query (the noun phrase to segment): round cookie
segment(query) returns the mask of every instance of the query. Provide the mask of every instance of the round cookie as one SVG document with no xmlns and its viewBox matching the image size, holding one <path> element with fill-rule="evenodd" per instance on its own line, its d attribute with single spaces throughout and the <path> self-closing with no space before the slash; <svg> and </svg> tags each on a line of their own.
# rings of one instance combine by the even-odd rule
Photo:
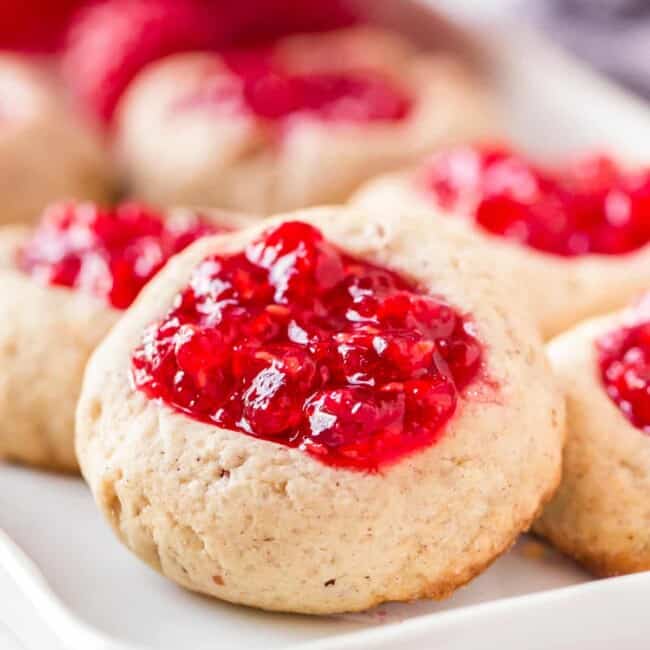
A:
<svg viewBox="0 0 650 650">
<path fill-rule="evenodd" d="M 361 610 L 385 601 L 423 597 L 444 598 L 488 566 L 532 521 L 559 481 L 564 428 L 563 402 L 551 375 L 539 337 L 506 281 L 499 282 L 464 237 L 442 237 L 432 232 L 426 218 L 405 219 L 399 211 L 383 216 L 338 208 L 319 208 L 277 217 L 264 225 L 217 238 L 205 238 L 168 264 L 94 353 L 88 365 L 77 413 L 77 452 L 82 470 L 98 505 L 123 543 L 148 564 L 186 588 L 237 603 L 273 610 L 319 614 Z M 457 408 L 433 441 L 368 472 L 355 464 L 363 454 L 334 458 L 323 453 L 322 431 L 331 431 L 331 419 L 308 420 L 313 437 L 297 447 L 278 429 L 261 438 L 242 432 L 252 417 L 225 428 L 215 423 L 233 403 L 213 411 L 203 400 L 203 418 L 195 415 L 202 397 L 186 396 L 180 379 L 177 404 L 150 398 L 143 388 L 141 359 L 164 348 L 168 310 L 192 310 L 191 288 L 221 296 L 222 281 L 208 273 L 231 268 L 228 260 L 254 259 L 265 265 L 276 250 L 286 251 L 282 241 L 271 244 L 284 229 L 315 225 L 333 245 L 363 265 L 379 265 L 418 285 L 425 301 L 443 300 L 464 317 L 463 332 L 479 341 L 483 356 L 479 375 L 457 394 Z M 219 391 L 220 385 L 205 381 L 213 357 L 210 353 L 183 359 L 183 365 L 204 391 Z M 311 245 L 298 238 L 269 275 L 283 288 L 282 278 L 297 279 L 284 264 Z M 368 417 L 352 408 L 346 424 L 363 441 Z M 398 430 L 385 450 L 389 454 L 401 444 L 405 429 Z M 271 306 L 274 313 L 293 308 L 291 302 Z M 301 324 L 287 328 L 300 341 Z M 292 367 L 296 373 L 309 366 L 305 361 Z M 315 415 L 307 399 L 304 413 Z M 333 261 L 322 281 L 332 277 Z M 245 392 L 244 403 L 250 405 L 251 391 Z"/>
<path fill-rule="evenodd" d="M 547 347 L 551 363 L 567 398 L 567 441 L 564 453 L 562 482 L 558 491 L 534 526 L 535 531 L 549 540 L 561 551 L 573 557 L 598 576 L 608 576 L 650 570 L 650 531 L 647 524 L 650 514 L 647 496 L 650 485 L 650 442 L 647 423 L 643 430 L 641 420 L 648 411 L 647 377 L 650 348 L 644 340 L 650 313 L 647 305 L 589 320 L 551 341 Z M 603 379 L 603 361 L 607 361 L 607 375 L 623 382 L 622 392 Z M 630 349 L 628 335 L 620 336 L 627 331 L 633 333 L 635 345 Z M 621 395 L 623 410 L 617 402 L 616 395 Z M 633 332 L 637 325 L 643 326 L 638 335 Z M 628 343 L 621 347 L 627 337 Z"/>
<path fill-rule="evenodd" d="M 319 204 L 341 202 L 366 179 L 409 162 L 445 142 L 483 134 L 489 126 L 487 94 L 470 72 L 450 55 L 419 53 L 398 35 L 365 26 L 321 34 L 298 35 L 279 40 L 273 49 L 245 51 L 222 57 L 216 54 L 179 54 L 147 67 L 133 82 L 118 108 L 118 148 L 127 180 L 136 195 L 160 204 L 206 205 L 265 214 Z"/>
<path fill-rule="evenodd" d="M 470 186 L 481 181 L 473 160 L 484 148 L 459 147 L 442 153 L 415 170 L 383 176 L 368 183 L 351 198 L 350 204 L 366 209 L 390 212 L 396 209 L 428 215 L 437 228 L 448 228 L 470 235 L 503 274 L 515 278 L 528 294 L 530 309 L 540 326 L 543 336 L 548 339 L 583 319 L 621 307 L 649 284 L 650 276 L 650 230 L 622 234 L 635 240 L 623 243 L 625 250 L 617 254 L 598 252 L 583 254 L 556 254 L 520 243 L 522 223 L 516 223 L 508 236 L 504 237 L 480 226 L 475 222 L 477 211 L 475 197 L 464 195 L 461 187 L 459 200 L 440 200 L 431 189 L 432 176 L 441 163 L 446 165 L 445 174 L 451 168 L 457 179 Z M 638 221 L 650 224 L 650 204 L 640 194 L 650 192 L 650 178 L 645 170 L 621 170 L 609 161 L 594 159 L 591 164 L 605 166 L 616 178 L 608 187 L 609 179 L 589 196 L 590 189 L 574 196 L 577 205 L 586 196 L 585 203 L 575 208 L 576 219 L 584 218 L 577 212 L 582 209 L 585 215 L 594 215 L 595 226 L 611 221 L 605 209 L 599 206 L 607 205 L 606 193 L 612 197 L 610 204 L 613 242 L 626 227 L 623 219 L 617 222 L 623 226 L 618 232 L 615 210 L 629 200 L 628 189 L 621 191 L 621 183 L 635 184 L 639 176 L 639 196 Z M 521 157 L 505 152 L 514 159 L 514 171 L 506 169 L 500 177 L 495 169 L 493 176 L 484 175 L 483 180 L 516 196 L 520 190 L 526 195 L 530 163 Z M 493 223 L 514 209 L 496 203 L 501 199 L 496 188 L 492 197 L 480 208 L 485 219 L 493 218 Z M 557 218 L 557 209 L 554 203 L 549 210 L 550 218 Z M 596 208 L 583 207 L 589 201 L 600 202 Z M 526 206 L 536 203 L 525 197 L 520 204 Z M 567 241 L 571 236 L 560 233 L 555 238 Z M 580 164 L 566 174 L 580 174 Z M 438 179 L 445 192 L 451 191 Z M 494 218 L 486 212 L 493 208 Z M 496 149 L 494 155 L 501 155 L 501 149 Z M 487 156 L 492 155 L 492 150 L 487 148 Z M 448 163 L 455 158 L 461 163 Z M 540 184 L 549 182 L 544 178 Z M 523 190 L 516 187 L 519 182 Z"/>
<path fill-rule="evenodd" d="M 77 118 L 46 76 L 18 57 L 0 54 L 0 201 L 2 205 L 0 212 L 0 224 L 32 221 L 48 203 L 57 200 L 77 198 L 106 200 L 112 191 L 109 164 L 98 135 L 87 125 Z"/>
<path fill-rule="evenodd" d="M 118 319 L 137 287 L 129 286 L 128 291 L 119 294 L 120 281 L 115 281 L 113 292 L 101 275 L 103 249 L 94 257 L 83 258 L 84 240 L 93 232 L 92 221 L 106 223 L 111 217 L 91 204 L 57 206 L 48 210 L 42 223 L 35 230 L 28 227 L 6 226 L 0 230 L 0 419 L 0 457 L 49 469 L 72 472 L 79 470 L 74 451 L 74 413 L 85 365 L 90 353 Z M 142 250 L 136 254 L 126 252 L 131 263 L 148 265 L 134 282 L 143 283 L 161 260 L 150 264 L 155 244 L 144 238 Z M 75 212 L 76 234 L 67 239 L 52 240 L 52 229 L 67 219 L 70 212 Z M 175 209 L 164 218 L 167 224 L 176 223 L 180 233 L 186 222 L 190 229 L 193 219 L 186 211 Z M 206 218 L 211 223 L 230 228 L 240 223 L 240 218 L 214 214 Z M 82 271 L 76 275 L 87 286 L 73 288 L 70 274 L 80 259 Z M 107 236 L 118 239 L 123 235 L 113 232 Z M 127 246 L 117 241 L 114 248 L 123 249 Z M 156 221 L 155 212 L 146 217 Z M 121 224 L 124 229 L 128 215 Z"/>
</svg>

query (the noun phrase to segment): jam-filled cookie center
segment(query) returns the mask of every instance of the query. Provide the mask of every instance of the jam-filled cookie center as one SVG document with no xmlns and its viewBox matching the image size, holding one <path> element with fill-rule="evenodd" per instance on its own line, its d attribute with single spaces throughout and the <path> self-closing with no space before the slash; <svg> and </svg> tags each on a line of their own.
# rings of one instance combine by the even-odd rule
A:
<svg viewBox="0 0 650 650">
<path fill-rule="evenodd" d="M 216 232 L 215 227 L 194 214 L 181 215 L 178 219 L 166 221 L 162 215 L 144 206 L 133 203 L 123 204 L 113 209 L 105 209 L 89 204 L 62 204 L 49 209 L 33 234 L 17 253 L 17 264 L 20 269 L 45 284 L 74 288 L 104 299 L 114 308 L 127 309 L 145 284 L 155 275 L 171 256 L 183 249 L 199 237 Z"/>
<path fill-rule="evenodd" d="M 636 324 L 616 329 L 608 332 L 599 338 L 596 344 L 601 378 L 608 395 L 632 424 L 650 435 L 650 319 Z"/>
<path fill-rule="evenodd" d="M 282 122 L 296 115 L 309 116 L 323 121 L 356 122 L 398 121 L 406 118 L 411 109 L 412 102 L 408 93 L 396 83 L 378 72 L 370 70 L 348 71 L 324 71 L 300 74 L 292 73 L 276 63 L 268 52 L 255 50 L 244 52 L 232 52 L 225 55 L 223 59 L 232 75 L 231 79 L 222 72 L 212 74 L 208 70 L 202 89 L 181 101 L 181 107 L 211 106 L 233 111 L 248 112 L 261 119 Z"/>
<path fill-rule="evenodd" d="M 592 254 L 614 255 L 632 252 L 646 245 L 650 240 L 650 171 L 626 172 L 609 159 L 602 157 L 587 159 L 562 170 L 550 171 L 539 167 L 522 157 L 504 149 L 461 147 L 435 157 L 424 172 L 424 185 L 427 191 L 442 207 L 471 217 L 480 228 L 492 234 L 507 238 L 548 254 L 570 257 Z"/>
<path fill-rule="evenodd" d="M 137 389 L 196 419 L 303 450 L 327 464 L 371 471 L 435 442 L 456 410 L 459 393 L 478 377 L 483 351 L 470 322 L 443 301 L 427 295 L 392 271 L 346 255 L 329 243 L 315 227 L 299 222 L 287 222 L 264 233 L 241 253 L 208 257 L 195 270 L 188 286 L 177 295 L 171 309 L 161 321 L 148 328 L 132 357 L 132 377 Z"/>
</svg>

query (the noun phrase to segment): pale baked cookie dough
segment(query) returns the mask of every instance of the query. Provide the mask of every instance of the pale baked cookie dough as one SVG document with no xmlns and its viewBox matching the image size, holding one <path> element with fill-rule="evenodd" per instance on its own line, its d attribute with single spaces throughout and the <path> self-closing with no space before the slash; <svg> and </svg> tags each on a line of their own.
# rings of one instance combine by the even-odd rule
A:
<svg viewBox="0 0 650 650">
<path fill-rule="evenodd" d="M 548 353 L 559 382 L 567 397 L 567 441 L 564 453 L 562 482 L 555 497 L 546 507 L 534 526 L 535 531 L 549 540 L 560 550 L 576 559 L 596 575 L 606 576 L 650 570 L 650 505 L 648 498 L 650 487 L 650 439 L 647 433 L 634 426 L 608 395 L 601 379 L 596 341 L 602 336 L 619 328 L 648 318 L 650 314 L 646 308 L 644 315 L 635 311 L 623 311 L 586 321 L 550 342 Z"/>
<path fill-rule="evenodd" d="M 492 124 L 492 108 L 483 86 L 463 64 L 450 55 L 419 53 L 398 35 L 365 26 L 325 34 L 292 36 L 281 40 L 274 51 L 274 60 L 293 73 L 377 73 L 409 94 L 413 104 L 410 113 L 401 120 L 353 121 L 320 119 L 307 112 L 295 113 L 278 127 L 238 107 L 238 81 L 216 54 L 178 54 L 146 68 L 129 88 L 119 108 L 117 148 L 125 170 L 126 179 L 137 195 L 160 204 L 204 205 L 266 214 L 318 204 L 341 202 L 364 181 L 376 174 L 399 167 L 442 144 L 487 133 Z M 196 101 L 208 88 L 217 96 L 222 92 L 221 102 Z"/>
<path fill-rule="evenodd" d="M 34 67 L 17 57 L 0 53 L 0 204 L 0 224 L 10 223 L 31 222 L 49 202 L 60 200 L 73 199 L 107 200 L 113 192 L 109 162 L 98 134 L 78 117 L 61 96 L 52 81 Z"/>
<path fill-rule="evenodd" d="M 545 253 L 483 230 L 461 209 L 449 211 L 439 206 L 434 198 L 418 185 L 421 169 L 381 176 L 369 182 L 350 198 L 350 204 L 359 208 L 389 213 L 399 210 L 405 214 L 418 213 L 429 218 L 431 228 L 435 230 L 452 230 L 472 238 L 476 244 L 483 247 L 484 255 L 491 259 L 493 267 L 503 276 L 512 278 L 528 296 L 529 309 L 537 322 L 545 339 L 549 339 L 584 319 L 622 307 L 650 284 L 650 244 L 631 252 L 618 255 L 591 254 L 582 256 L 566 257 Z"/>
<path fill-rule="evenodd" d="M 42 284 L 16 267 L 17 250 L 30 238 L 32 231 L 29 227 L 5 226 L 0 233 L 0 458 L 57 471 L 78 472 L 78 465 L 74 450 L 74 413 L 86 362 L 92 351 L 123 313 L 102 300 L 86 293 L 65 287 Z M 234 228 L 248 221 L 248 217 L 214 213 L 210 217 L 218 225 Z M 169 211 L 170 218 L 179 217 L 182 209 Z"/>
<path fill-rule="evenodd" d="M 453 307 L 471 315 L 484 350 L 488 383 L 470 387 L 439 441 L 374 474 L 327 466 L 302 451 L 197 421 L 145 396 L 130 384 L 131 353 L 142 339 L 144 329 L 164 315 L 201 260 L 211 254 L 240 252 L 264 227 L 253 228 L 223 237 L 202 239 L 167 265 L 95 352 L 88 365 L 77 413 L 77 450 L 82 471 L 100 508 L 123 543 L 151 566 L 186 588 L 237 603 L 273 610 L 321 614 L 365 609 L 384 601 L 445 597 L 483 570 L 527 528 L 558 483 L 564 430 L 564 403 L 554 384 L 538 334 L 506 283 L 500 282 L 464 238 L 437 236 L 426 218 L 406 218 L 401 211 L 382 216 L 329 207 L 293 213 L 270 221 L 297 220 L 316 225 L 328 239 L 348 254 L 386 267 L 418 281 L 426 292 L 444 297 Z"/>
</svg>

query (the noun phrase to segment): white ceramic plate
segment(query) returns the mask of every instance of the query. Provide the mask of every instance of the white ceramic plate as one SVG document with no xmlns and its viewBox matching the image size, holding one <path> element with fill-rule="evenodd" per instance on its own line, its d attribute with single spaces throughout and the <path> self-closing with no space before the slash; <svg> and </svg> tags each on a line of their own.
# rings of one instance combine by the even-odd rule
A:
<svg viewBox="0 0 650 650">
<path fill-rule="evenodd" d="M 149 569 L 118 543 L 95 507 L 87 488 L 80 479 L 43 474 L 20 468 L 3 467 L 0 473 L 0 525 L 35 563 L 46 577 L 54 594 L 79 619 L 108 637 L 158 650 L 210 650 L 218 648 L 284 648 L 292 644 L 319 639 L 327 639 L 369 628 L 385 628 L 392 623 L 400 624 L 410 619 L 492 600 L 582 583 L 588 579 L 575 565 L 546 550 L 540 543 L 525 539 L 493 567 L 449 600 L 442 603 L 427 601 L 382 606 L 367 613 L 329 617 L 313 617 L 270 614 L 215 601 L 186 592 Z M 63 641 L 67 641 L 76 624 L 57 613 L 49 622 L 58 629 Z M 48 603 L 38 603 L 43 615 L 52 605 Z M 92 650 L 88 645 L 70 645 L 76 650 Z M 25 571 L 20 566 L 15 575 Z"/>
<path fill-rule="evenodd" d="M 424 601 L 383 606 L 364 614 L 330 617 L 275 615 L 217 602 L 185 592 L 148 569 L 119 545 L 93 505 L 82 481 L 3 466 L 0 470 L 0 525 L 14 541 L 0 535 L 0 649 L 45 648 L 49 650 L 204 650 L 274 648 L 333 649 L 409 649 L 432 647 L 448 650 L 475 650 L 479 648 L 573 649 L 646 648 L 650 625 L 646 612 L 650 573 L 611 580 L 593 581 L 574 565 L 527 537 L 480 577 L 443 603 Z M 482 30 L 477 46 L 493 85 L 506 110 L 506 127 L 512 138 L 543 156 L 589 148 L 600 148 L 630 159 L 650 161 L 650 118 L 646 107 L 588 72 L 521 29 Z M 430 38 L 432 24 L 409 2 L 382 2 L 372 8 L 398 8 L 399 14 L 385 17 L 421 37 Z"/>
</svg>

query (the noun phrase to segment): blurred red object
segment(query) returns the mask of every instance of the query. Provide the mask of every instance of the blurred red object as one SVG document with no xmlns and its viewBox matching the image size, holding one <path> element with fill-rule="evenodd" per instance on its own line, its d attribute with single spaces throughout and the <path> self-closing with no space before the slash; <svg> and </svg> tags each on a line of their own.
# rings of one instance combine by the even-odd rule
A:
<svg viewBox="0 0 650 650">
<path fill-rule="evenodd" d="M 353 23 L 357 17 L 346 5 L 346 0 L 239 0 L 235 3 L 228 0 L 1 0 L 0 5 L 0 49 L 40 52 L 56 52 L 63 49 L 65 78 L 82 105 L 104 121 L 110 121 L 117 101 L 128 84 L 144 65 L 165 56 L 179 51 L 212 49 L 270 39 L 293 32 L 326 30 Z"/>
<path fill-rule="evenodd" d="M 297 32 L 321 31 L 345 26 L 358 21 L 360 17 L 347 0 L 244 0 L 232 3 L 227 0 L 214 0 L 222 9 L 225 19 L 230 25 L 229 39 L 231 43 L 244 44 Z"/>
<path fill-rule="evenodd" d="M 212 49 L 220 42 L 222 27 L 213 5 L 195 0 L 105 0 L 87 5 L 74 15 L 69 26 L 63 58 L 63 73 L 73 93 L 83 105 L 103 121 L 110 121 L 119 97 L 132 79 L 143 66 L 150 62 L 179 51 Z"/>
<path fill-rule="evenodd" d="M 0 5 L 0 49 L 5 49 L 32 52 L 50 52 L 56 50 L 62 45 L 67 24 L 71 15 L 81 4 L 79 0 L 1 0 Z"/>
</svg>

